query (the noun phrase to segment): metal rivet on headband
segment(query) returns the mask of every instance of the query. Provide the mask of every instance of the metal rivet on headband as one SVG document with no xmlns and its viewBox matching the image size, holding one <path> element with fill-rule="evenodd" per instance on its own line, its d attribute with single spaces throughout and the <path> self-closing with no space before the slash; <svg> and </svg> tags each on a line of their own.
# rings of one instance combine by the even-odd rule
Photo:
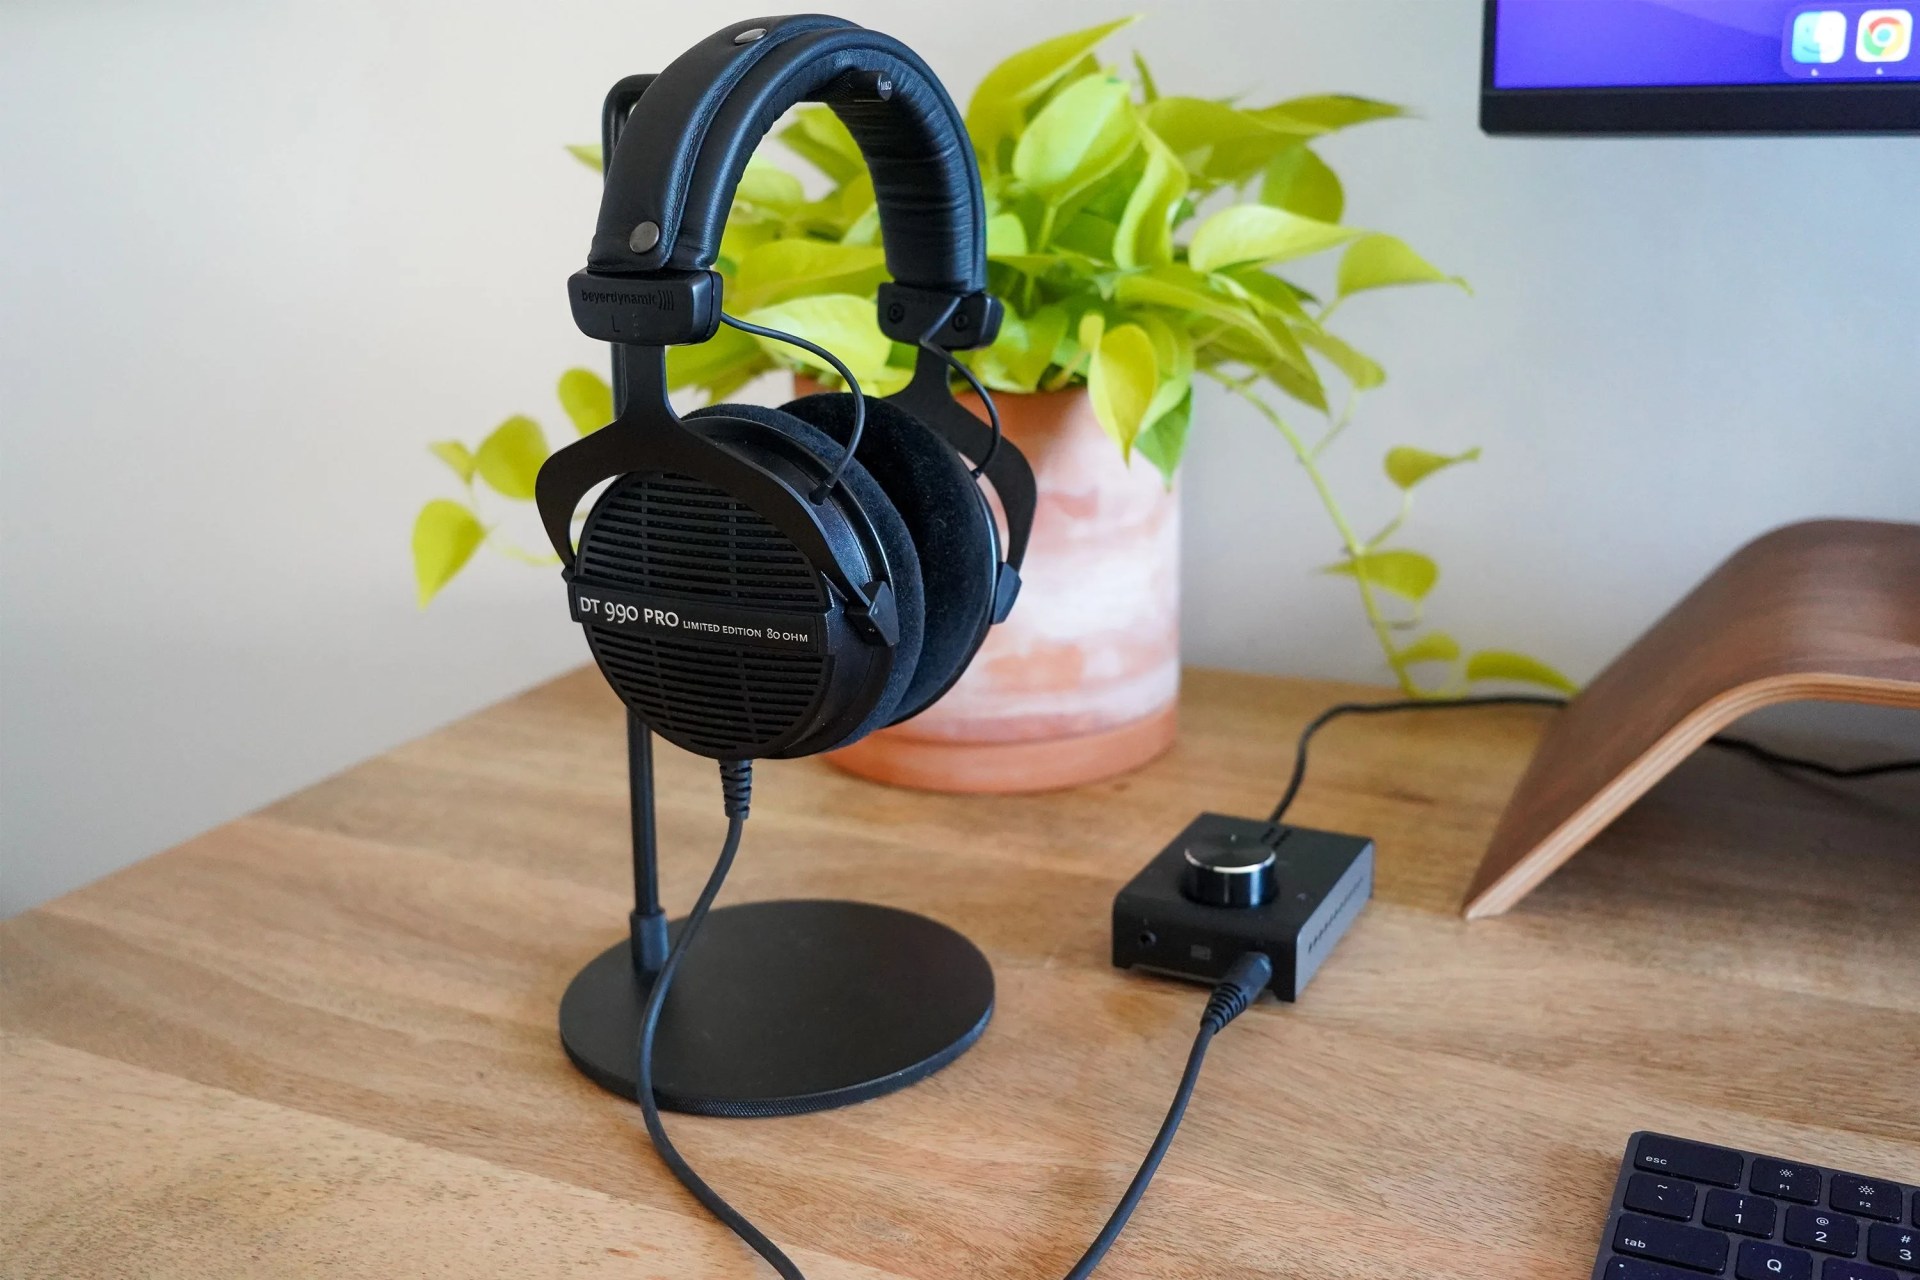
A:
<svg viewBox="0 0 1920 1280">
<path fill-rule="evenodd" d="M 660 239 L 660 229 L 657 223 L 650 221 L 642 221 L 635 226 L 630 234 L 628 243 L 630 250 L 636 253 L 644 253 L 655 247 Z"/>
<path fill-rule="evenodd" d="M 732 41 L 737 45 L 742 45 L 754 42 L 763 38 L 767 33 L 765 28 L 751 28 L 736 35 Z"/>
</svg>

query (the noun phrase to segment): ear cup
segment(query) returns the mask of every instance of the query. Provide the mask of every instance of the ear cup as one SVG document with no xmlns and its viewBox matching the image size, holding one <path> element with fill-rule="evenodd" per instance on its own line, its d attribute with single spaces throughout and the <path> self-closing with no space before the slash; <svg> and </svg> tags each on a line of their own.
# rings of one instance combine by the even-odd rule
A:
<svg viewBox="0 0 1920 1280">
<path fill-rule="evenodd" d="M 885 490 L 856 460 L 843 472 L 844 485 L 868 520 L 888 563 L 899 621 L 899 637 L 887 682 L 869 714 L 840 741 L 819 745 L 818 751 L 846 745 L 895 720 L 922 658 L 925 633 L 925 597 L 920 560 L 909 531 Z M 843 447 L 822 431 L 785 412 L 758 405 L 726 404 L 705 407 L 687 414 L 684 421 L 695 428 L 702 417 L 727 417 L 754 422 L 796 443 L 831 469 L 846 453 Z"/>
<path fill-rule="evenodd" d="M 945 440 L 911 414 L 881 399 L 867 398 L 867 419 L 855 457 L 893 502 L 917 549 L 926 598 L 925 640 L 917 669 L 897 711 L 900 719 L 916 713 L 947 689 L 976 651 L 989 623 L 999 553 L 992 514 L 965 462 Z M 781 410 L 843 442 L 851 435 L 854 397 L 844 393 L 824 393 L 792 400 Z"/>
</svg>

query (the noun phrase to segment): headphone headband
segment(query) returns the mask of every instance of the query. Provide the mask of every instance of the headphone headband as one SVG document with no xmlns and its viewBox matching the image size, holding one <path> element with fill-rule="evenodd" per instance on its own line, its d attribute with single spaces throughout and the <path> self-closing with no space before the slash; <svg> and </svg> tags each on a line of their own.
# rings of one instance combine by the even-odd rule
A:
<svg viewBox="0 0 1920 1280">
<path fill-rule="evenodd" d="M 654 79 L 635 106 L 611 161 L 588 270 L 612 275 L 707 270 L 715 260 L 735 187 L 755 146 L 788 108 L 802 101 L 823 101 L 848 125 L 872 172 L 889 272 L 904 287 L 952 296 L 981 293 L 986 287 L 983 201 L 978 172 L 961 116 L 938 80 L 912 50 L 890 37 L 823 14 L 737 22 L 699 43 Z"/>
</svg>

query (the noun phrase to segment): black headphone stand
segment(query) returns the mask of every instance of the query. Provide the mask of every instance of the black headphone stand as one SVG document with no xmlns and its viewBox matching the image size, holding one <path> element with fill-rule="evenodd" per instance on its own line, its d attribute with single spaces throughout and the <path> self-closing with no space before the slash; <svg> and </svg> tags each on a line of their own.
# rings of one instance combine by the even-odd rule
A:
<svg viewBox="0 0 1920 1280">
<path fill-rule="evenodd" d="M 654 1094 L 662 1109 L 705 1115 L 755 1117 L 802 1114 L 872 1099 L 915 1083 L 955 1060 L 982 1035 L 993 1011 L 994 977 L 985 956 L 965 937 L 935 920 L 890 907 L 840 900 L 782 900 L 715 907 L 679 968 L 655 1037 Z M 602 952 L 575 977 L 559 1004 L 559 1031 L 568 1057 L 590 1080 L 619 1095 L 635 1098 L 638 1023 L 646 994 L 680 922 L 668 925 L 658 906 L 650 732 L 630 714 L 628 740 L 636 903 L 629 938 Z"/>
</svg>

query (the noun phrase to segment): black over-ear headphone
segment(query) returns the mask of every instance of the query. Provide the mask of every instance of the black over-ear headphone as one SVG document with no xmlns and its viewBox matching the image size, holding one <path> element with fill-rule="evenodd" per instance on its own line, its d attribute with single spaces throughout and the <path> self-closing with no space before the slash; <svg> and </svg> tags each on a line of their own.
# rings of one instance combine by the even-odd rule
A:
<svg viewBox="0 0 1920 1280">
<path fill-rule="evenodd" d="M 551 456 L 536 479 L 537 503 L 597 664 L 626 704 L 651 729 L 691 752 L 723 760 L 798 756 L 831 749 L 922 711 L 952 685 L 1013 602 L 1034 511 L 1034 479 L 1025 458 L 1000 436 L 990 399 L 950 352 L 992 342 L 1002 310 L 986 289 L 984 213 L 979 175 L 959 112 L 926 65 L 900 42 L 834 17 L 807 15 L 738 22 L 698 44 L 657 76 L 629 76 L 610 92 L 602 125 L 608 175 L 587 267 L 568 282 L 574 319 L 587 335 L 614 343 L 616 421 Z M 849 393 L 810 395 L 777 409 L 717 403 L 679 418 L 666 397 L 665 346 L 709 340 L 722 322 L 780 338 L 722 314 L 722 280 L 712 269 L 735 187 L 754 147 L 787 108 L 808 99 L 830 105 L 858 142 L 872 173 L 890 282 L 879 290 L 880 330 L 917 350 L 910 385 L 884 400 L 865 400 L 848 374 Z M 949 378 L 956 370 L 975 386 L 995 423 L 989 428 L 953 399 Z M 584 522 L 576 549 L 570 532 L 577 507 L 594 486 L 611 479 Z M 1005 548 L 979 477 L 990 480 L 1007 522 Z"/>
</svg>

